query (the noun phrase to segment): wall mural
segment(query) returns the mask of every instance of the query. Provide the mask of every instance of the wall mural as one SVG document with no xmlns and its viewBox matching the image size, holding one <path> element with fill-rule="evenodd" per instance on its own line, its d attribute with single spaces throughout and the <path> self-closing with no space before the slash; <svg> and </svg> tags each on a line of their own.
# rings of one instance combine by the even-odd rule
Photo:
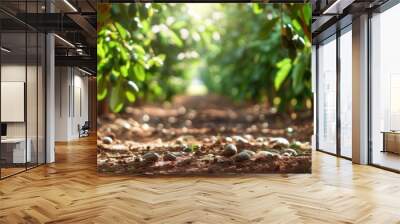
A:
<svg viewBox="0 0 400 224">
<path fill-rule="evenodd" d="M 97 75 L 99 109 L 97 151 L 98 172 L 116 174 L 162 175 L 204 175 L 246 173 L 311 173 L 311 150 L 310 141 L 313 130 L 312 120 L 311 63 L 311 6 L 307 4 L 265 4 L 255 3 L 233 4 L 219 4 L 134 3 L 130 4 L 99 4 L 97 51 L 98 58 Z"/>
</svg>

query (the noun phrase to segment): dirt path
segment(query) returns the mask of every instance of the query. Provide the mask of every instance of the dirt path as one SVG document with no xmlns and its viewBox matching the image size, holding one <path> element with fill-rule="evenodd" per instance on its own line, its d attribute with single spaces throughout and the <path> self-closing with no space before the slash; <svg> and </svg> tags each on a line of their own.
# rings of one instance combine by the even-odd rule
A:
<svg viewBox="0 0 400 224">
<path fill-rule="evenodd" d="M 98 135 L 98 167 L 101 172 L 110 172 L 144 174 L 193 174 L 216 173 L 235 173 L 252 172 L 256 173 L 275 172 L 309 172 L 311 168 L 311 150 L 308 142 L 313 131 L 311 116 L 294 121 L 290 119 L 280 117 L 265 105 L 249 104 L 237 105 L 226 99 L 216 96 L 179 96 L 174 99 L 173 103 L 161 105 L 148 105 L 126 108 L 125 112 L 119 115 L 111 114 L 106 115 L 100 119 Z"/>
</svg>

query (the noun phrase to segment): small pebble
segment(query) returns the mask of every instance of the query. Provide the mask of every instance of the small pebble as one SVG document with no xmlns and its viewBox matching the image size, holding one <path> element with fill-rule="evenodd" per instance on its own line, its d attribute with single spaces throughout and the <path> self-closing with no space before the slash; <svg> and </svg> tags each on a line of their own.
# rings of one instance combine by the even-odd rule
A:
<svg viewBox="0 0 400 224">
<path fill-rule="evenodd" d="M 186 120 L 185 123 L 186 126 L 191 126 L 192 125 L 192 121 L 190 120 Z"/>
<path fill-rule="evenodd" d="M 183 138 L 179 137 L 181 138 L 176 139 L 175 143 L 176 141 L 176 144 L 180 145 L 184 144 L 184 142 Z"/>
<path fill-rule="evenodd" d="M 240 136 L 234 136 L 233 138 L 237 143 L 242 144 L 247 144 L 250 142 L 244 138 Z"/>
<path fill-rule="evenodd" d="M 249 134 L 245 134 L 247 135 L 244 135 L 244 138 L 249 141 L 253 139 L 253 136 Z"/>
<path fill-rule="evenodd" d="M 110 149 L 114 151 L 123 151 L 128 150 L 128 147 L 126 145 L 120 144 L 114 144 L 116 145 L 112 145 Z"/>
<path fill-rule="evenodd" d="M 265 141 L 266 140 L 262 137 L 259 137 L 255 140 L 260 143 L 261 143 Z"/>
<path fill-rule="evenodd" d="M 251 159 L 251 157 L 247 152 L 243 151 L 239 153 L 235 156 L 234 160 L 237 162 L 241 162 L 246 161 Z"/>
<path fill-rule="evenodd" d="M 166 161 L 176 161 L 177 157 L 173 154 L 169 152 L 168 152 L 163 156 L 163 160 Z"/>
<path fill-rule="evenodd" d="M 185 159 L 181 161 L 176 165 L 180 166 L 186 166 L 191 164 L 193 160 L 192 158 L 188 158 L 186 159 Z"/>
<path fill-rule="evenodd" d="M 150 116 L 146 114 L 145 113 L 142 117 L 142 121 L 146 123 L 149 122 L 150 118 Z"/>
<path fill-rule="evenodd" d="M 210 139 L 211 142 L 214 143 L 218 141 L 218 138 L 215 136 L 211 136 Z"/>
<path fill-rule="evenodd" d="M 173 124 L 177 122 L 177 118 L 173 117 L 169 117 L 168 120 L 169 123 Z"/>
<path fill-rule="evenodd" d="M 288 153 L 293 156 L 297 156 L 297 154 L 298 154 L 296 150 L 292 149 L 288 148 L 290 149 L 284 149 L 284 152 L 287 153 Z"/>
<path fill-rule="evenodd" d="M 237 149 L 235 145 L 233 144 L 229 144 L 225 145 L 222 155 L 226 157 L 230 157 L 236 154 L 237 153 Z"/>
<path fill-rule="evenodd" d="M 149 152 L 145 154 L 144 154 L 142 158 L 147 162 L 149 162 L 153 163 L 158 161 L 160 157 L 158 153 L 153 152 Z"/>
<path fill-rule="evenodd" d="M 278 149 L 288 148 L 289 146 L 290 145 L 288 140 L 282 137 L 278 137 L 276 138 L 272 138 L 271 141 L 272 145 L 273 143 L 273 148 Z"/>
<path fill-rule="evenodd" d="M 180 152 L 171 152 L 174 156 L 179 157 L 184 155 L 184 153 Z"/>
<path fill-rule="evenodd" d="M 252 157 L 256 154 L 254 151 L 249 150 L 245 149 L 246 150 L 242 150 L 242 152 L 246 152 L 248 154 Z"/>
<path fill-rule="evenodd" d="M 278 155 L 274 153 L 267 151 L 260 151 L 255 155 L 256 161 L 270 161 L 274 159 L 274 158 L 278 158 Z"/>
<path fill-rule="evenodd" d="M 290 157 L 291 155 L 292 154 L 286 152 L 281 155 L 284 157 Z"/>
<path fill-rule="evenodd" d="M 234 140 L 230 137 L 225 137 L 225 142 L 230 143 L 234 142 L 232 141 Z"/>
<path fill-rule="evenodd" d="M 103 138 L 102 141 L 104 144 L 112 144 L 113 140 L 111 137 L 106 136 L 106 137 Z"/>
</svg>

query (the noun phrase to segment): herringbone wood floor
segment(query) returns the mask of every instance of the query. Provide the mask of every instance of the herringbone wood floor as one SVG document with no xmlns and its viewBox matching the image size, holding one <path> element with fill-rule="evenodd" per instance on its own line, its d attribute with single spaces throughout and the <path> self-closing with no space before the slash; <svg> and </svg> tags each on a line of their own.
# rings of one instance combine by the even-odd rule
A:
<svg viewBox="0 0 400 224">
<path fill-rule="evenodd" d="M 373 167 L 353 165 L 348 161 L 317 152 L 313 156 L 313 175 L 249 175 L 230 177 L 184 177 L 156 178 L 117 176 L 99 176 L 96 172 L 96 153 L 95 138 L 91 137 L 74 143 L 57 145 L 57 163 L 40 167 L 22 174 L 0 181 L 0 223 L 153 223 L 169 223 L 173 224 L 186 223 L 337 223 L 400 223 L 400 175 L 381 170 Z"/>
</svg>

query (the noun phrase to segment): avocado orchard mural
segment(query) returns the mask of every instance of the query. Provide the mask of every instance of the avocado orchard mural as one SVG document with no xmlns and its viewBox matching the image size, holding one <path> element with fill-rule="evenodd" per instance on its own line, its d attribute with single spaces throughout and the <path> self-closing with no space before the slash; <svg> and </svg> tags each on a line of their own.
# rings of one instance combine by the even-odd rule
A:
<svg viewBox="0 0 400 224">
<path fill-rule="evenodd" d="M 157 175 L 165 174 L 184 175 L 243 173 L 311 173 L 311 149 L 309 141 L 312 133 L 311 50 L 311 6 L 307 4 L 271 4 L 249 3 L 238 4 L 174 3 L 132 3 L 128 4 L 99 4 L 97 52 L 98 56 L 98 99 L 101 104 L 98 134 L 98 171 L 108 173 L 121 173 Z"/>
</svg>

